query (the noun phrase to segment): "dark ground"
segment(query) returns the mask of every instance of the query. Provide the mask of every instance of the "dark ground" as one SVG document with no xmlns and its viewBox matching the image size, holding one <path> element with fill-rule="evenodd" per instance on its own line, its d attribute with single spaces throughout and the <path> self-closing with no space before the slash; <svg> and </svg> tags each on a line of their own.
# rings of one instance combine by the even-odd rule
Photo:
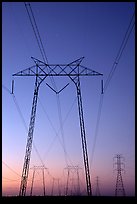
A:
<svg viewBox="0 0 137 204">
<path fill-rule="evenodd" d="M 110 203 L 108 204 L 116 203 L 114 204 L 123 203 L 130 203 L 128 204 L 136 203 L 136 197 L 124 197 L 102 196 L 98 197 L 94 196 L 90 197 L 86 196 L 45 196 L 47 197 L 39 196 L 34 196 L 30 197 L 30 196 L 21 197 L 17 196 L 16 197 L 12 196 L 14 197 L 1 197 L 2 203 L 17 203 L 19 204 L 23 202 L 25 204 L 26 204 L 26 202 L 32 203 L 33 202 L 40 202 L 37 204 L 46 203 L 50 203 L 48 204 L 55 203 L 59 204 L 64 203 L 71 203 L 69 204 L 77 203 L 75 204 L 80 203 L 84 204 L 91 203 L 91 204 L 94 203 L 98 204 L 103 203 L 103 204 Z"/>
</svg>

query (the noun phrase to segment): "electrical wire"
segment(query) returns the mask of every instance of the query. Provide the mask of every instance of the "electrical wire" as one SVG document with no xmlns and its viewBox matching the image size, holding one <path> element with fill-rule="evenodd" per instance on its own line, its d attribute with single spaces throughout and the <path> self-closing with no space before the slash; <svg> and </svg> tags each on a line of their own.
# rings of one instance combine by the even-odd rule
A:
<svg viewBox="0 0 137 204">
<path fill-rule="evenodd" d="M 47 59 L 43 45 L 40 35 L 37 24 L 36 25 L 36 21 L 31 7 L 30 3 L 25 3 L 26 2 L 24 2 L 27 13 L 28 13 L 29 19 L 35 35 L 38 45 L 38 46 L 40 50 L 40 52 L 45 63 L 45 59 L 47 62 L 48 63 Z M 27 4 L 28 4 L 28 5 L 30 9 L 30 13 L 28 8 L 27 5 Z"/>
<path fill-rule="evenodd" d="M 14 94 L 13 95 L 14 103 L 15 103 L 17 110 L 20 116 L 22 121 L 27 133 L 28 133 L 28 129 L 25 121 L 23 115 L 19 106 L 16 98 Z M 35 143 L 34 142 L 33 140 L 33 145 L 38 157 L 40 160 L 42 164 L 43 166 L 44 164 L 44 163 L 37 148 L 36 147 Z"/>
<path fill-rule="evenodd" d="M 36 38 L 36 40 L 38 44 L 38 46 L 39 48 L 44 62 L 47 62 L 48 65 L 48 61 L 45 51 L 42 41 L 38 27 L 36 21 L 32 8 L 30 4 L 30 3 L 25 3 L 24 1 L 24 3 L 26 8 L 30 21 L 32 27 Z M 56 87 L 55 80 L 54 82 L 53 76 L 50 76 L 50 79 L 52 83 L 54 85 L 54 89 Z M 28 5 L 30 9 L 30 13 L 29 10 L 27 7 L 27 4 L 28 4 Z M 46 68 L 49 70 L 49 67 Z"/>
<path fill-rule="evenodd" d="M 17 100 L 14 93 L 13 95 L 12 93 L 14 104 L 15 102 L 15 105 L 19 114 L 23 124 L 25 128 L 27 133 L 28 133 L 28 129 L 25 121 L 22 113 Z M 44 163 L 37 148 L 36 147 L 35 143 L 33 141 L 34 148 L 37 154 L 37 155 L 39 158 L 42 164 L 43 166 L 44 164 Z M 3 84 L 3 87 L 7 92 L 11 94 L 10 90 L 5 86 Z"/>
<path fill-rule="evenodd" d="M 43 44 L 41 39 L 40 35 L 36 22 L 32 9 L 30 3 L 28 4 L 30 9 L 31 15 L 30 14 L 28 8 L 27 9 L 27 5 L 25 2 L 25 6 L 30 20 L 35 36 L 40 50 L 42 57 L 45 63 L 45 59 L 46 60 L 48 64 L 48 59 L 47 59 Z M 63 144 L 63 148 L 65 156 L 65 159 L 67 163 L 66 157 L 67 158 L 66 154 L 67 155 L 65 144 L 64 137 L 62 122 L 61 109 L 60 105 L 60 101 L 59 96 L 55 97 L 57 98 L 58 110 L 60 125 L 62 138 Z M 56 90 L 57 92 L 57 87 L 53 78 L 53 76 L 50 77 L 51 82 Z M 31 20 L 31 16 L 32 14 L 32 18 Z M 34 21 L 34 26 L 33 24 Z M 47 68 L 49 69 L 48 66 Z M 33 18 L 33 22 L 32 20 Z"/>
<path fill-rule="evenodd" d="M 19 114 L 23 124 L 26 130 L 27 133 L 28 131 L 28 129 L 22 113 L 17 100 L 14 94 L 12 94 L 15 105 Z M 45 165 L 42 159 L 41 158 L 39 151 L 38 151 L 34 142 L 33 140 L 33 142 L 34 148 L 42 164 L 42 165 L 46 166 Z M 3 162 L 7 167 L 8 168 L 13 172 L 19 176 L 20 178 L 20 175 L 16 172 L 3 161 Z M 3 87 L 7 92 L 11 94 L 10 90 L 5 86 L 3 84 Z M 46 169 L 48 174 L 52 179 L 53 177 L 50 173 L 48 169 L 47 171 L 47 167 Z M 69 111 L 68 114 L 67 113 L 65 120 L 63 121 L 65 121 L 69 114 Z M 74 102 L 77 100 L 75 100 L 72 105 L 74 105 Z M 49 121 L 51 122 L 49 118 L 48 116 Z M 28 181 L 30 180 L 32 179 L 28 179 Z M 54 127 L 52 124 L 53 128 L 54 128 Z M 54 131 L 56 131 L 55 128 Z M 72 107 L 71 108 L 72 110 Z"/>
<path fill-rule="evenodd" d="M 122 42 L 117 55 L 113 64 L 110 72 L 106 81 L 104 85 L 104 92 L 105 92 L 109 84 L 111 79 L 112 79 L 112 75 L 113 76 L 119 62 L 124 50 L 126 46 L 131 33 L 134 27 L 135 23 L 134 19 L 135 13 L 136 12 L 134 12 L 131 19 L 128 27 Z"/>
<path fill-rule="evenodd" d="M 12 182 L 16 181 L 20 181 L 20 179 L 17 179 L 15 180 L 5 177 L 2 176 L 2 180 L 3 182 L 7 182 L 12 181 L 10 182 L 14 181 Z M 7 181 L 3 181 L 3 179 L 5 180 Z"/>
<path fill-rule="evenodd" d="M 29 5 L 30 9 L 34 22 L 38 35 L 40 42 L 43 53 L 44 57 L 44 59 L 46 59 L 47 65 L 48 63 L 48 61 L 45 51 L 41 38 L 38 27 L 36 23 L 36 21 L 31 7 L 30 2 Z M 45 60 L 44 60 L 44 61 L 45 61 Z"/>
<path fill-rule="evenodd" d="M 20 177 L 20 175 L 7 164 L 3 161 L 1 162 L 10 170 L 15 174 Z"/>
<path fill-rule="evenodd" d="M 10 90 L 3 84 L 2 83 L 2 87 L 10 94 L 11 94 Z"/>
<path fill-rule="evenodd" d="M 68 155 L 66 148 L 65 140 L 64 135 L 63 125 L 62 120 L 62 116 L 61 107 L 60 98 L 59 94 L 56 94 L 56 98 L 58 111 L 58 114 L 60 126 L 61 135 L 62 141 L 63 147 L 62 145 L 64 153 L 64 154 L 66 165 L 68 165 L 67 155 Z M 58 90 L 53 77 L 51 78 L 50 78 L 53 85 L 57 93 L 58 91 Z"/>
<path fill-rule="evenodd" d="M 100 96 L 99 106 L 97 116 L 97 120 L 95 128 L 95 133 L 93 141 L 93 145 L 91 154 L 90 165 L 92 166 L 93 159 L 95 150 L 96 143 L 98 134 L 99 127 L 101 115 L 102 108 L 103 104 L 103 100 L 104 96 L 102 93 Z"/>
<path fill-rule="evenodd" d="M 127 29 L 124 37 L 120 47 L 118 53 L 112 66 L 111 70 L 105 83 L 103 92 L 105 93 L 108 86 L 113 76 L 115 71 L 116 71 L 117 66 L 120 60 L 124 50 L 126 46 L 130 36 L 135 24 L 134 19 L 135 12 L 134 12 L 131 18 L 129 25 Z M 103 104 L 104 94 L 101 94 L 100 99 L 98 111 L 97 120 L 95 130 L 95 134 L 94 138 L 93 143 L 92 153 L 90 161 L 91 161 L 90 164 L 92 165 L 95 149 L 96 143 L 98 132 L 100 120 L 102 108 Z"/>
<path fill-rule="evenodd" d="M 45 63 L 45 58 L 48 64 L 48 59 L 47 59 L 43 44 L 41 38 L 40 33 L 38 29 L 38 26 L 37 26 L 33 11 L 32 10 L 30 3 L 28 3 L 28 5 L 30 9 L 30 13 L 29 14 L 29 9 L 27 7 L 27 3 L 24 2 L 29 18 L 34 32 L 36 38 L 41 54 L 44 61 Z M 62 138 L 63 146 L 65 158 L 66 163 L 67 163 L 66 154 L 66 147 L 65 143 L 64 134 L 62 123 L 62 117 L 61 112 L 60 99 L 58 94 L 56 97 L 57 101 L 58 111 L 59 118 L 61 130 L 61 134 Z M 57 87 L 53 78 L 54 77 L 50 77 L 50 79 L 53 85 L 57 92 Z M 30 14 L 31 12 L 31 16 Z M 32 19 L 31 17 L 32 15 Z"/>
<path fill-rule="evenodd" d="M 28 133 L 28 129 L 25 121 L 23 115 L 19 106 L 17 100 L 15 96 L 15 94 L 11 95 L 13 96 L 13 99 L 16 107 L 21 119 L 26 130 Z"/>
<path fill-rule="evenodd" d="M 47 155 L 51 149 L 52 146 L 55 141 L 56 138 L 58 137 L 60 143 L 63 148 L 64 148 L 59 136 L 58 136 L 60 129 L 61 131 L 61 126 L 58 131 L 59 132 L 57 132 L 52 123 L 43 105 L 39 97 L 38 96 L 39 102 L 39 103 L 41 106 L 43 110 L 43 112 L 44 112 L 46 116 L 49 121 L 49 122 L 55 133 L 55 135 L 46 153 L 45 152 L 46 157 Z M 70 113 L 71 112 L 73 107 L 75 103 L 77 98 L 75 97 L 73 102 L 67 114 L 66 115 L 65 119 L 63 120 L 62 125 L 64 125 Z M 70 157 L 67 152 L 65 152 L 66 156 L 67 156 L 69 161 L 72 165 L 73 166 L 72 162 L 70 158 Z"/>
<path fill-rule="evenodd" d="M 67 154 L 65 142 L 64 135 L 64 131 L 62 121 L 61 105 L 60 103 L 59 94 L 57 94 L 57 99 L 58 113 L 60 124 L 60 128 L 62 139 L 63 146 L 63 150 L 64 152 L 66 165 L 68 165 Z"/>
</svg>

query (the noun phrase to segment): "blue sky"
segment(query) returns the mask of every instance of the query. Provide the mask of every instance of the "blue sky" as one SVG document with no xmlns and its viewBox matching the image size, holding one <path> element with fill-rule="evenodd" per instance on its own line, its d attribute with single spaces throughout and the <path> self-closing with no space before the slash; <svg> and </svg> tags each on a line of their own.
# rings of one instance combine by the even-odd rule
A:
<svg viewBox="0 0 137 204">
<path fill-rule="evenodd" d="M 31 4 L 41 36 L 49 63 L 68 63 L 83 56 L 85 57 L 81 64 L 98 72 L 103 73 L 103 77 L 97 76 L 81 78 L 81 86 L 85 124 L 91 174 L 91 185 L 93 185 L 93 193 L 95 188 L 95 177 L 99 175 L 100 185 L 100 190 L 103 195 L 114 195 L 116 179 L 116 172 L 113 174 L 113 157 L 117 154 L 122 154 L 125 158 L 125 174 L 123 174 L 123 178 L 127 195 L 134 195 L 134 190 L 135 170 L 134 166 L 135 154 L 135 125 L 134 114 L 135 110 L 134 106 L 135 76 L 135 41 L 134 28 L 113 77 L 104 95 L 103 104 L 94 154 L 92 164 L 91 163 L 92 151 L 100 97 L 101 91 L 101 78 L 105 82 L 111 69 L 124 36 L 134 11 L 134 3 L 124 2 L 109 2 L 105 3 L 101 2 L 47 2 L 35 2 Z M 23 2 L 4 2 L 2 5 L 2 82 L 7 88 L 11 89 L 12 74 L 34 65 L 31 56 L 42 59 L 25 7 Z M 41 85 L 39 93 L 39 97 L 46 113 L 55 129 L 55 131 L 51 125 L 39 101 L 38 102 L 36 120 L 34 134 L 34 142 L 46 166 L 53 177 L 61 177 L 63 170 L 66 166 L 64 151 L 61 145 L 62 138 L 61 133 L 54 139 L 60 127 L 57 102 L 55 93 L 50 90 L 46 85 L 46 83 L 52 84 L 48 78 Z M 13 96 L 2 88 L 2 159 L 21 176 L 23 164 L 26 144 L 27 133 L 13 100 Z M 67 78 L 54 78 L 56 84 L 59 90 L 68 83 L 71 83 L 60 94 L 60 100 L 62 116 L 62 120 L 64 120 L 69 111 L 69 114 L 63 125 L 64 138 L 66 150 L 74 165 L 79 165 L 84 169 L 83 162 L 80 133 L 78 112 L 75 85 Z M 34 84 L 34 78 L 30 77 L 14 77 L 15 83 L 14 92 L 28 128 L 29 123 L 32 103 Z M 12 172 L 3 165 L 3 177 L 10 178 L 21 179 L 17 175 Z M 33 147 L 30 166 L 37 165 L 42 165 Z M 12 194 L 8 188 L 10 183 L 3 181 L 3 192 Z M 14 185 L 14 193 L 18 194 L 20 179 Z M 84 178 L 84 170 L 83 171 L 82 178 Z"/>
</svg>

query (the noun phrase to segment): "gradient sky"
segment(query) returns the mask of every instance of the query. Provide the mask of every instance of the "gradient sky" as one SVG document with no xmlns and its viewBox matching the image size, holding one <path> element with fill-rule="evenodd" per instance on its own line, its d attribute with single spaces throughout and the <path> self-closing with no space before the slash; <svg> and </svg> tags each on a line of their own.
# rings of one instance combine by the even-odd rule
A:
<svg viewBox="0 0 137 204">
<path fill-rule="evenodd" d="M 69 63 L 81 57 L 85 57 L 81 64 L 98 72 L 103 73 L 103 76 L 81 77 L 81 86 L 86 133 L 88 148 L 91 178 L 91 183 L 94 195 L 96 186 L 96 176 L 98 176 L 101 195 L 114 195 L 116 180 L 116 172 L 113 167 L 113 157 L 117 154 L 122 154 L 125 159 L 125 174 L 122 173 L 126 195 L 130 195 L 134 196 L 135 192 L 135 113 L 134 103 L 135 79 L 135 41 L 134 28 L 131 34 L 126 47 L 111 81 L 105 93 L 93 159 L 91 162 L 94 137 L 101 90 L 101 79 L 106 80 L 111 69 L 124 36 L 134 11 L 134 3 L 124 2 L 109 2 L 105 3 L 97 2 L 63 2 L 40 2 L 42 3 L 34 2 L 31 4 L 41 36 L 49 63 Z M 31 56 L 42 59 L 25 7 L 23 2 L 4 2 L 2 5 L 2 83 L 9 89 L 11 89 L 12 74 L 34 65 Z M 59 178 L 63 190 L 67 172 L 64 168 L 69 164 L 71 165 L 70 161 L 66 162 L 63 148 L 61 144 L 62 138 L 60 127 L 57 102 L 55 93 L 45 85 L 48 83 L 51 85 L 50 79 L 46 79 L 41 85 L 39 93 L 40 100 L 43 105 L 45 113 L 39 101 L 38 102 L 34 134 L 34 142 L 43 161 L 48 170 L 46 173 L 46 192 L 51 192 L 52 184 L 52 178 Z M 3 195 L 15 195 L 19 193 L 20 180 L 24 159 L 26 145 L 27 133 L 12 96 L 4 89 L 2 89 L 2 160 L 20 175 L 13 173 L 3 162 L 2 167 L 2 185 Z M 73 165 L 78 165 L 82 168 L 80 171 L 81 184 L 85 182 L 79 123 L 75 86 L 67 77 L 62 79 L 58 77 L 54 79 L 59 90 L 68 83 L 71 83 L 59 94 L 62 114 L 64 136 L 66 150 Z M 29 125 L 34 85 L 34 78 L 30 77 L 14 77 L 15 82 L 14 93 L 19 105 L 27 126 Z M 43 194 L 42 189 L 41 172 L 39 171 L 36 176 L 36 180 L 40 180 L 35 183 L 35 194 Z M 30 168 L 34 165 L 41 165 L 40 159 L 33 147 L 31 157 Z M 29 195 L 32 170 L 30 170 L 27 193 Z M 81 186 L 81 191 L 85 192 L 86 184 Z M 72 173 L 74 177 L 76 178 L 75 173 Z M 65 119 L 69 111 L 69 116 Z M 58 131 L 58 136 L 55 137 Z"/>
</svg>

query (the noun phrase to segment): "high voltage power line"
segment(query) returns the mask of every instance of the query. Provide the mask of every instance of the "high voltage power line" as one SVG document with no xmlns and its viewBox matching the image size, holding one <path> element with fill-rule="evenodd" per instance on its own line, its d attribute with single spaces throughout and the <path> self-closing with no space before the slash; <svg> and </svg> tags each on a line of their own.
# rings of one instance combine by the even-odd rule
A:
<svg viewBox="0 0 137 204">
<path fill-rule="evenodd" d="M 57 132 L 50 119 L 41 101 L 39 97 L 38 98 L 43 111 L 45 114 L 50 124 L 56 135 L 55 136 L 53 139 L 53 140 L 50 145 L 48 151 L 46 152 L 46 156 L 49 151 L 51 147 L 52 144 L 53 146 L 53 141 L 54 143 L 56 137 L 58 137 L 60 142 L 61 145 L 64 150 L 63 144 L 60 140 L 59 136 L 58 136 L 59 130 L 60 132 L 61 126 L 58 131 L 58 132 Z M 28 129 L 24 118 L 21 110 L 19 106 L 19 104 L 16 97 L 15 98 L 15 94 L 12 94 L 14 103 L 15 103 L 15 105 L 19 114 L 23 124 L 26 130 L 27 132 L 28 130 Z M 62 123 L 63 126 L 70 113 L 73 107 L 75 102 L 76 102 L 76 96 L 75 98 L 63 122 Z M 34 148 L 43 166 L 44 162 L 43 163 L 42 159 L 39 152 L 36 147 L 35 143 L 33 141 Z M 73 164 L 67 152 L 65 152 L 66 156 L 66 158 L 67 156 L 69 160 L 72 166 L 73 166 Z M 10 90 L 4 85 L 2 85 L 5 90 L 10 94 L 11 94 Z"/>
<path fill-rule="evenodd" d="M 15 94 L 12 94 L 14 103 L 15 103 L 15 105 L 19 114 L 23 124 L 26 130 L 27 131 L 28 131 L 27 128 L 27 126 L 23 115 L 19 105 L 16 96 L 15 98 Z M 55 129 L 48 115 L 47 114 L 46 110 L 45 110 L 43 105 L 39 97 L 39 100 L 40 104 L 43 109 L 43 110 L 49 121 L 51 125 L 51 126 L 55 132 L 56 134 L 54 138 L 53 137 L 54 141 L 53 139 L 54 142 L 55 138 L 56 137 L 58 136 L 58 134 Z M 38 150 L 33 140 L 33 145 L 36 153 L 38 157 L 41 162 L 42 165 L 45 165 L 43 160 L 42 159 Z M 76 97 L 75 97 L 73 102 L 67 114 L 66 115 L 66 116 L 63 121 L 63 125 L 64 124 L 70 113 L 76 101 Z M 8 169 L 9 167 L 9 169 L 20 177 L 20 175 L 16 172 L 7 164 L 3 161 L 3 162 Z M 10 94 L 11 94 L 11 92 L 4 84 L 2 85 L 5 90 Z M 72 166 L 73 166 L 73 164 L 66 151 L 66 156 L 67 156 Z M 54 178 L 50 173 L 48 169 L 46 169 L 46 170 L 48 174 L 51 178 Z M 46 154 L 46 156 L 49 151 L 53 142 L 52 142 L 49 149 L 48 150 Z M 63 148 L 63 145 L 61 141 L 59 140 L 62 146 Z M 60 130 L 59 128 L 59 130 L 58 133 Z"/>
<path fill-rule="evenodd" d="M 10 170 L 15 174 L 20 177 L 20 175 L 14 170 L 6 163 L 3 161 L 1 162 Z"/>
<path fill-rule="evenodd" d="M 10 182 L 8 181 L 12 182 L 16 182 L 21 180 L 19 179 L 12 179 L 5 177 L 2 176 L 2 179 L 7 180 L 2 182 Z"/>
<path fill-rule="evenodd" d="M 131 18 L 129 25 L 127 29 L 124 37 L 120 47 L 117 55 L 113 64 L 110 72 L 106 81 L 104 85 L 104 92 L 105 92 L 110 82 L 110 81 L 112 78 L 119 62 L 122 56 L 124 50 L 127 44 L 129 38 L 134 27 L 135 23 L 135 18 L 134 20 L 135 13 L 136 12 L 134 12 Z"/>
<path fill-rule="evenodd" d="M 48 61 L 44 47 L 42 41 L 38 27 L 36 21 L 32 8 L 30 3 L 24 2 L 25 6 L 26 9 L 29 17 L 30 22 L 34 32 L 38 46 L 40 50 L 40 52 L 44 61 L 48 63 Z M 56 98 L 58 110 L 58 115 L 60 124 L 62 140 L 63 144 L 63 149 L 65 157 L 66 165 L 67 163 L 67 159 L 66 154 L 68 154 L 66 150 L 66 146 L 65 143 L 63 127 L 62 122 L 62 117 L 61 110 L 60 99 L 59 94 L 56 94 Z M 50 79 L 53 86 L 56 90 L 58 93 L 56 84 L 53 77 L 53 76 L 50 76 Z"/>
<path fill-rule="evenodd" d="M 132 16 L 129 24 L 123 39 L 119 49 L 118 52 L 118 53 L 113 64 L 107 79 L 104 85 L 104 87 L 103 92 L 105 93 L 113 76 L 115 72 L 119 62 L 122 56 L 124 50 L 126 46 L 130 36 L 135 24 L 134 15 L 135 17 L 135 11 Z M 102 108 L 103 104 L 104 94 L 101 94 L 100 97 L 99 106 L 97 116 L 97 120 L 95 130 L 95 134 L 93 142 L 93 146 L 91 156 L 91 165 L 92 165 L 94 154 L 96 143 L 98 132 L 100 120 Z"/>
<path fill-rule="evenodd" d="M 3 83 L 2 86 L 10 95 L 11 93 L 11 92 Z"/>
<path fill-rule="evenodd" d="M 18 102 L 16 96 L 15 98 L 15 94 L 12 94 L 14 103 L 15 103 L 15 105 L 19 114 L 23 124 L 26 130 L 27 132 L 28 130 L 28 129 L 23 115 Z M 52 141 L 50 146 L 49 147 L 47 153 L 46 151 L 46 156 L 47 154 L 50 150 L 51 146 L 53 143 L 55 139 L 58 135 L 58 133 L 57 133 L 55 128 L 52 123 L 42 103 L 42 102 L 38 96 L 39 101 L 43 111 L 45 114 L 48 120 L 56 135 L 55 136 L 53 139 L 53 141 Z M 63 126 L 70 113 L 76 101 L 76 97 L 75 97 L 73 102 L 67 114 L 66 115 L 66 116 L 63 121 Z M 44 163 L 36 146 L 34 142 L 33 140 L 33 142 L 34 147 L 36 154 L 37 152 L 37 155 L 40 160 L 42 165 L 44 165 Z M 3 84 L 2 83 L 3 88 L 10 94 L 11 94 L 11 91 Z M 73 164 L 67 152 L 66 151 L 66 156 L 67 156 L 72 166 L 73 166 Z M 63 148 L 63 145 L 61 141 L 60 142 L 60 138 L 59 140 L 61 145 Z M 60 127 L 58 131 L 59 133 L 60 129 Z"/>
<path fill-rule="evenodd" d="M 48 61 L 45 51 L 41 38 L 38 28 L 38 26 L 37 26 L 35 18 L 31 7 L 30 3 L 24 2 L 26 10 L 28 14 L 30 22 L 34 32 L 38 45 L 38 46 L 40 50 L 40 52 L 44 61 L 45 62 L 49 63 L 48 62 Z M 28 8 L 27 6 L 29 6 L 29 10 Z"/>
<path fill-rule="evenodd" d="M 28 132 L 28 129 L 25 121 L 22 113 L 16 98 L 14 93 L 13 95 L 12 93 L 14 104 L 15 102 L 15 105 L 19 114 L 23 124 L 27 132 Z M 35 142 L 34 144 L 34 140 L 33 142 L 34 148 L 37 154 L 37 155 L 39 158 L 43 166 L 44 162 L 42 160 L 42 159 L 38 150 L 36 147 Z M 10 94 L 11 94 L 11 91 L 4 85 L 2 85 L 5 90 Z"/>
<path fill-rule="evenodd" d="M 63 144 L 60 139 L 59 134 L 58 136 L 60 129 L 61 131 L 61 126 L 58 131 L 58 133 L 56 130 L 48 115 L 47 114 L 47 113 L 39 97 L 38 96 L 39 101 L 44 113 L 45 113 L 46 116 L 49 121 L 49 122 L 55 133 L 55 135 L 46 153 L 44 154 L 48 155 L 47 154 L 51 148 L 51 147 L 55 141 L 56 138 L 58 138 L 61 145 L 65 153 L 65 155 L 68 159 L 72 166 L 73 166 L 73 164 L 71 160 L 69 155 L 68 154 L 65 150 Z M 73 107 L 75 102 L 76 102 L 76 98 L 75 98 L 67 114 L 66 115 L 65 119 L 62 121 L 62 126 L 63 126 L 71 111 Z"/>
<path fill-rule="evenodd" d="M 36 23 L 35 17 L 32 9 L 30 3 L 28 3 L 24 2 L 25 6 L 26 9 L 29 17 L 30 22 L 34 32 L 38 45 L 38 46 L 40 50 L 40 52 L 44 61 L 48 63 L 48 61 L 44 48 L 41 38 L 40 33 L 38 29 L 38 27 Z M 66 150 L 64 139 L 64 137 L 62 121 L 61 109 L 59 96 L 58 94 L 57 99 L 58 113 L 59 117 L 61 133 L 62 137 L 63 144 L 63 148 L 65 156 L 65 160 L 67 163 L 66 155 L 68 155 L 67 151 Z M 24 125 L 27 131 L 28 131 L 27 126 L 25 122 L 22 114 L 16 99 L 14 94 L 13 100 L 14 99 L 15 104 L 20 115 Z M 41 158 L 39 153 L 34 143 L 33 142 L 35 150 L 37 154 L 40 159 L 41 163 L 44 164 L 44 163 Z M 57 91 L 57 88 L 54 80 L 53 77 L 50 77 L 52 83 L 56 89 Z M 7 90 L 10 94 L 10 91 L 8 91 L 8 88 Z M 28 8 L 27 6 L 29 6 L 29 10 Z M 6 90 L 6 87 L 4 87 L 5 88 Z"/>
</svg>

